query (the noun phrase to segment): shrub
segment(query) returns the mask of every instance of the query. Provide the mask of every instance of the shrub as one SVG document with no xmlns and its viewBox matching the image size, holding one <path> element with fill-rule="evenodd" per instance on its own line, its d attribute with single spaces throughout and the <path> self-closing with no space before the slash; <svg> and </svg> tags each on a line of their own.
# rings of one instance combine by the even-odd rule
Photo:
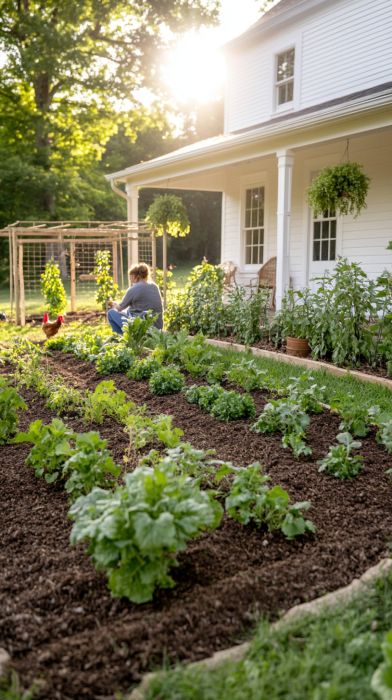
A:
<svg viewBox="0 0 392 700">
<path fill-rule="evenodd" d="M 58 264 L 52 259 L 46 263 L 44 271 L 41 275 L 41 290 L 45 300 L 45 303 L 48 308 L 49 314 L 54 315 L 60 314 L 65 310 L 67 303 L 67 299 L 64 286 L 62 281 Z"/>
</svg>

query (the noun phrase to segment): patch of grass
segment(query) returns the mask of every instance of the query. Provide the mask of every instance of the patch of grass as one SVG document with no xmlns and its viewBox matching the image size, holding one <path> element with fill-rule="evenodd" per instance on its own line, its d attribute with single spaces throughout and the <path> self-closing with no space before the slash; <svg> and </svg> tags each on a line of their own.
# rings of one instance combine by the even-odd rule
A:
<svg viewBox="0 0 392 700">
<path fill-rule="evenodd" d="M 392 576 L 377 581 L 367 592 L 348 605 L 326 611 L 320 616 L 307 616 L 296 622 L 282 626 L 278 631 L 273 629 L 264 621 L 258 628 L 247 657 L 241 662 L 226 664 L 213 671 L 200 668 L 179 668 L 164 674 L 153 682 L 146 696 L 146 700 L 248 700 L 373 700 L 377 697 L 370 688 L 372 674 L 383 659 L 381 645 L 385 632 L 392 627 Z"/>
<path fill-rule="evenodd" d="M 33 685 L 28 691 L 22 688 L 18 675 L 13 670 L 10 675 L 0 679 L 0 700 L 33 700 L 35 694 Z"/>
<path fill-rule="evenodd" d="M 392 416 L 392 391 L 386 387 L 357 379 L 349 375 L 340 377 L 331 374 L 324 370 L 308 370 L 311 374 L 318 386 L 325 386 L 325 402 L 329 404 L 338 396 L 353 395 L 355 401 L 360 405 L 370 407 L 376 404 L 380 406 L 382 412 Z M 277 386 L 286 387 L 291 383 L 293 377 L 297 377 L 306 371 L 304 367 L 294 365 L 267 358 L 249 356 L 257 363 L 260 369 L 266 370 L 268 379 Z M 238 362 L 239 353 L 233 350 L 221 350 L 222 354 L 229 358 L 230 362 Z"/>
</svg>

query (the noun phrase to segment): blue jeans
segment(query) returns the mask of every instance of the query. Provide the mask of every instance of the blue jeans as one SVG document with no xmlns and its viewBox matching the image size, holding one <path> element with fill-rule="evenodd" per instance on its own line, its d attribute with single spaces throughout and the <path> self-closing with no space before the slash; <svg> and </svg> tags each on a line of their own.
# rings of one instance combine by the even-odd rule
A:
<svg viewBox="0 0 392 700">
<path fill-rule="evenodd" d="M 144 317 L 144 313 L 137 313 L 130 310 L 124 311 L 118 311 L 115 309 L 110 309 L 107 314 L 109 323 L 110 323 L 111 327 L 114 332 L 123 335 L 123 326 L 129 321 L 139 316 Z"/>
<path fill-rule="evenodd" d="M 108 316 L 108 320 L 113 331 L 122 335 L 123 332 L 122 327 L 124 323 L 126 323 L 129 317 L 126 311 L 118 311 L 115 309 L 109 309 L 107 316 Z"/>
</svg>

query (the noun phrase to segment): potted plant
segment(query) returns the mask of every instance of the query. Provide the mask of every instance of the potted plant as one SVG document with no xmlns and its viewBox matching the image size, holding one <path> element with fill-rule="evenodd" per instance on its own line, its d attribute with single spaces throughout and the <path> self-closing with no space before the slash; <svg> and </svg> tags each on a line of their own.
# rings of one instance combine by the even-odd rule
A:
<svg viewBox="0 0 392 700">
<path fill-rule="evenodd" d="M 282 301 L 282 306 L 275 318 L 274 325 L 277 326 L 280 337 L 286 341 L 286 353 L 304 358 L 310 354 L 310 348 L 308 340 L 312 325 L 312 312 L 310 300 L 310 289 L 302 290 L 288 290 L 285 295 Z"/>
<path fill-rule="evenodd" d="M 313 181 L 307 192 L 308 203 L 312 208 L 316 217 L 327 210 L 333 211 L 340 215 L 352 214 L 355 218 L 366 205 L 366 198 L 368 191 L 370 178 L 362 172 L 362 166 L 354 162 L 348 162 L 332 167 L 324 168 Z"/>
</svg>

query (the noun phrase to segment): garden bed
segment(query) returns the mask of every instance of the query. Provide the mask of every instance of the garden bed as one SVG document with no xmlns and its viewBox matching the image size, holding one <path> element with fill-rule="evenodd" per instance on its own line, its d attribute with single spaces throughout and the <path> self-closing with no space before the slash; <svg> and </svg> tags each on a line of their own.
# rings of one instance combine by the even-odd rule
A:
<svg viewBox="0 0 392 700">
<path fill-rule="evenodd" d="M 2 483 L 0 513 L 3 546 L 0 556 L 0 637 L 25 685 L 42 678 L 37 697 L 49 700 L 107 700 L 114 697 L 114 690 L 127 690 L 146 671 L 161 665 L 164 660 L 198 660 L 244 639 L 261 613 L 273 619 L 296 603 L 307 601 L 350 582 L 388 553 L 388 543 L 392 535 L 391 482 L 385 471 L 391 467 L 391 456 L 374 440 L 374 432 L 362 440 L 365 469 L 357 478 L 345 483 L 318 473 L 316 460 L 324 456 L 337 435 L 339 419 L 329 413 L 313 416 L 307 436 L 313 451 L 311 458 L 297 460 L 281 446 L 280 435 L 261 435 L 249 431 L 251 421 L 220 423 L 178 395 L 159 397 L 149 394 L 146 382 L 134 382 L 121 375 L 114 375 L 116 385 L 137 402 L 146 404 L 150 413 L 171 413 L 175 425 L 184 429 L 184 438 L 199 448 L 215 448 L 217 456 L 242 466 L 260 460 L 273 481 L 287 489 L 293 501 L 312 500 L 309 516 L 317 526 L 317 534 L 288 542 L 281 534 L 272 534 L 243 526 L 225 517 L 219 529 L 190 543 L 173 573 L 177 587 L 156 593 L 153 602 L 139 606 L 110 596 L 104 575 L 96 572 L 82 547 L 69 547 L 68 501 L 60 486 L 36 479 L 32 469 L 23 464 L 30 447 L 23 444 L 0 447 L 0 478 Z M 49 368 L 79 389 L 93 388 L 102 378 L 91 364 L 60 352 L 47 359 Z M 119 463 L 127 446 L 127 435 L 109 418 L 99 429 Z M 49 421 L 53 416 L 38 395 L 25 391 L 29 409 L 21 419 L 22 430 L 37 417 Z M 268 398 L 263 391 L 253 393 L 258 413 Z M 88 430 L 77 417 L 66 421 L 76 430 Z"/>
</svg>

